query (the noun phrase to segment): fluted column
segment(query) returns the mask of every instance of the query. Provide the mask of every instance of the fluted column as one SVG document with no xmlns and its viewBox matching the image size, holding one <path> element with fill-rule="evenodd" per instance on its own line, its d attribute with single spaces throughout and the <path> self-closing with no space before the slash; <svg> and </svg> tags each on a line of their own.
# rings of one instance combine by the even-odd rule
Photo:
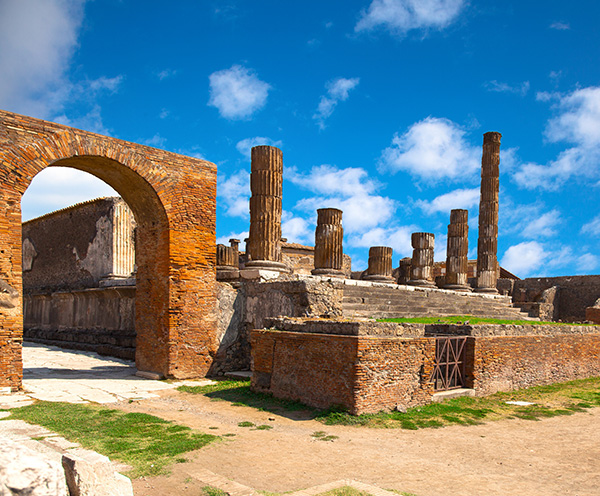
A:
<svg viewBox="0 0 600 496">
<path fill-rule="evenodd" d="M 282 153 L 280 149 L 270 146 L 256 146 L 251 149 L 251 187 L 250 210 L 250 228 L 247 246 L 249 261 L 244 265 L 248 267 L 281 270 L 285 270 L 285 266 L 281 261 L 281 226 L 282 204 L 282 178 L 283 168 Z"/>
<path fill-rule="evenodd" d="M 431 233 L 424 233 L 412 233 L 411 240 L 413 251 L 411 270 L 411 276 L 408 284 L 417 286 L 434 287 L 433 276 L 434 248 L 434 242 L 435 236 Z"/>
<path fill-rule="evenodd" d="M 316 210 L 318 215 L 315 236 L 314 267 L 311 273 L 318 275 L 345 276 L 342 270 L 343 262 L 343 240 L 342 211 L 334 208 L 325 208 Z"/>
<path fill-rule="evenodd" d="M 398 284 L 407 284 L 411 276 L 411 272 L 412 260 L 409 256 L 401 259 L 399 263 L 398 274 Z"/>
<path fill-rule="evenodd" d="M 472 291 L 468 283 L 468 210 L 454 209 L 450 215 L 450 223 L 448 227 L 446 268 L 445 283 L 444 288 L 459 291 Z"/>
<path fill-rule="evenodd" d="M 241 240 L 233 238 L 229 240 L 230 246 L 233 251 L 234 263 L 235 261 L 234 266 L 239 268 L 239 247 L 240 241 Z"/>
<path fill-rule="evenodd" d="M 392 275 L 392 257 L 393 251 L 391 247 L 376 246 L 369 249 L 369 256 L 367 274 L 363 279 L 367 280 L 385 282 L 394 282 Z"/>
<path fill-rule="evenodd" d="M 489 293 L 497 293 L 496 287 L 498 275 L 497 248 L 498 226 L 499 172 L 501 134 L 496 132 L 489 132 L 484 134 L 482 161 L 479 219 L 478 255 L 477 260 L 477 287 L 475 291 Z"/>
<path fill-rule="evenodd" d="M 216 257 L 217 261 L 216 274 L 217 280 L 222 281 L 229 281 L 239 278 L 239 266 L 237 254 L 232 246 L 226 246 L 222 244 L 217 244 L 216 249 Z"/>
</svg>

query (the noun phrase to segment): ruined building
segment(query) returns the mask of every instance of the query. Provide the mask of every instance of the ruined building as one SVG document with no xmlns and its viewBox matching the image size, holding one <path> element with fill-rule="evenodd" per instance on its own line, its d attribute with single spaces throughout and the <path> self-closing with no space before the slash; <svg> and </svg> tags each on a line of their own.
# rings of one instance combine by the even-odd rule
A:
<svg viewBox="0 0 600 496">
<path fill-rule="evenodd" d="M 368 268 L 363 273 L 352 273 L 349 258 L 343 254 L 343 212 L 330 208 L 319 209 L 314 248 L 286 243 L 281 236 L 283 153 L 275 147 L 261 146 L 252 149 L 251 174 L 250 225 L 248 241 L 231 240 L 229 246 L 214 245 L 214 169 L 206 162 L 194 163 L 205 175 L 169 185 L 167 167 L 182 167 L 183 173 L 174 177 L 190 177 L 185 157 L 160 155 L 158 151 L 2 112 L 0 136 L 14 151 L 8 158 L 15 168 L 29 166 L 27 178 L 47 164 L 75 166 L 109 179 L 131 207 L 135 223 L 119 199 L 101 199 L 45 216 L 24 225 L 22 244 L 26 337 L 46 342 L 60 342 L 135 357 L 138 368 L 168 377 L 215 375 L 234 369 L 252 369 L 252 388 L 324 408 L 339 404 L 355 414 L 427 403 L 445 390 L 458 389 L 466 394 L 480 394 L 600 374 L 600 328 L 593 326 L 433 324 L 400 324 L 376 322 L 372 318 L 465 315 L 515 319 L 584 320 L 600 313 L 595 304 L 600 295 L 598 276 L 521 280 L 504 276 L 497 262 L 500 133 L 485 133 L 483 143 L 481 193 L 477 262 L 468 262 L 468 212 L 456 209 L 449 213 L 447 257 L 444 267 L 434 264 L 435 236 L 428 232 L 412 234 L 413 256 L 394 263 L 390 246 L 370 247 Z M 67 223 L 89 218 L 76 241 L 66 237 L 67 245 L 57 248 L 69 258 L 63 279 L 50 281 L 43 272 L 45 251 L 44 222 Z M 144 193 L 155 199 L 154 217 L 160 228 L 144 215 L 140 198 L 118 181 L 131 172 L 148 178 L 153 189 Z M 2 363 L 15 367 L 9 351 L 18 349 L 18 308 L 15 304 L 9 327 L 15 347 L 3 347 Z M 196 184 L 194 199 L 175 212 L 181 188 Z M 4 177 L 4 188 L 18 200 L 23 190 Z M 150 250 L 150 239 L 160 247 L 168 239 L 169 249 L 157 254 Z M 6 283 L 21 295 L 15 274 Z M 0 230 L 14 237 L 12 223 Z M 133 239 L 136 249 L 134 266 L 130 254 Z M 151 321 L 164 331 L 151 333 Z M 199 197 L 203 209 L 193 207 Z M 0 378 L 10 377 L 0 368 Z"/>
</svg>

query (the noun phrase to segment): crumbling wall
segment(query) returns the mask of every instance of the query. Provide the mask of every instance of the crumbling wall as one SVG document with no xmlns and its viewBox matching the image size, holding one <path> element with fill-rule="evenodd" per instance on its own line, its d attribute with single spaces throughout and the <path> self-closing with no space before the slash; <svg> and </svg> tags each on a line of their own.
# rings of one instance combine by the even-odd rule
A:
<svg viewBox="0 0 600 496">
<path fill-rule="evenodd" d="M 512 295 L 514 303 L 525 308 L 532 303 L 542 303 L 539 307 L 539 316 L 545 320 L 559 320 L 565 322 L 581 322 L 586 320 L 586 307 L 592 307 L 600 296 L 600 276 L 595 275 L 587 276 L 570 276 L 546 278 L 531 278 L 515 281 Z"/>
<path fill-rule="evenodd" d="M 295 243 L 282 243 L 282 262 L 291 269 L 294 274 L 311 275 L 312 271 L 314 268 L 314 252 L 315 250 L 313 246 L 307 246 Z M 343 265 L 342 270 L 347 277 L 350 277 L 351 273 L 351 257 L 345 254 L 343 256 Z"/>
</svg>

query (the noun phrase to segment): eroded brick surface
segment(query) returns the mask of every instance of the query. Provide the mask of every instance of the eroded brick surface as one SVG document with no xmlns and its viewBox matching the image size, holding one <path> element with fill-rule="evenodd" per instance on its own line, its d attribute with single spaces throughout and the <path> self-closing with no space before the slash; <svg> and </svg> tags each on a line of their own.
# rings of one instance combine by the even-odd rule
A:
<svg viewBox="0 0 600 496">
<path fill-rule="evenodd" d="M 22 372 L 21 353 L 23 318 L 22 313 L 21 198 L 34 176 L 48 166 L 68 166 L 88 172 L 105 181 L 118 191 L 134 212 L 138 228 L 136 252 L 137 275 L 136 318 L 137 343 L 136 362 L 138 368 L 180 378 L 205 375 L 218 346 L 216 334 L 215 237 L 216 168 L 212 163 L 0 110 L 0 279 L 19 295 L 17 305 L 3 304 L 0 309 L 0 387 L 20 388 Z"/>
</svg>

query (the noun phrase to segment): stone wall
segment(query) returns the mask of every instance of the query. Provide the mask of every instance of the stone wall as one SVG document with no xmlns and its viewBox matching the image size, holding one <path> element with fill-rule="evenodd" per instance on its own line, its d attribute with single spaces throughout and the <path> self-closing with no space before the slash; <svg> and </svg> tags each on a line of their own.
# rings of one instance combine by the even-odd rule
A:
<svg viewBox="0 0 600 496">
<path fill-rule="evenodd" d="M 540 318 L 559 320 L 566 322 L 581 322 L 586 320 L 586 308 L 591 307 L 600 296 L 600 275 L 590 275 L 588 276 L 572 276 L 545 278 L 531 278 L 515 281 L 512 295 L 514 303 L 525 308 L 538 306 Z"/>
<path fill-rule="evenodd" d="M 291 269 L 294 274 L 311 275 L 311 272 L 314 268 L 314 246 L 307 246 L 295 243 L 286 243 L 282 243 L 282 262 Z M 343 265 L 342 269 L 346 277 L 350 277 L 351 271 L 351 257 L 345 254 L 343 256 Z"/>
<path fill-rule="evenodd" d="M 318 408 L 342 406 L 353 414 L 368 413 L 429 403 L 434 392 L 434 385 L 430 381 L 435 359 L 436 335 L 457 334 L 462 326 L 447 326 L 416 324 L 388 324 L 327 321 L 307 319 L 274 319 L 269 322 L 275 329 L 252 330 L 251 334 L 253 375 L 252 388 L 257 391 L 268 392 L 278 397 L 297 400 Z M 468 328 L 465 385 L 473 388 L 478 395 L 600 375 L 600 326 L 523 326 L 475 325 Z"/>
<path fill-rule="evenodd" d="M 101 280 L 112 277 L 131 278 L 135 263 L 134 234 L 135 223 L 131 211 L 121 198 L 101 198 L 66 208 L 23 223 L 23 293 L 36 291 L 78 289 L 98 287 Z"/>
<path fill-rule="evenodd" d="M 135 286 L 119 286 L 110 288 L 93 288 L 81 290 L 29 294 L 24 294 L 24 338 L 35 342 L 49 344 L 66 348 L 84 350 L 131 360 L 135 359 L 136 336 L 135 329 Z"/>
</svg>

